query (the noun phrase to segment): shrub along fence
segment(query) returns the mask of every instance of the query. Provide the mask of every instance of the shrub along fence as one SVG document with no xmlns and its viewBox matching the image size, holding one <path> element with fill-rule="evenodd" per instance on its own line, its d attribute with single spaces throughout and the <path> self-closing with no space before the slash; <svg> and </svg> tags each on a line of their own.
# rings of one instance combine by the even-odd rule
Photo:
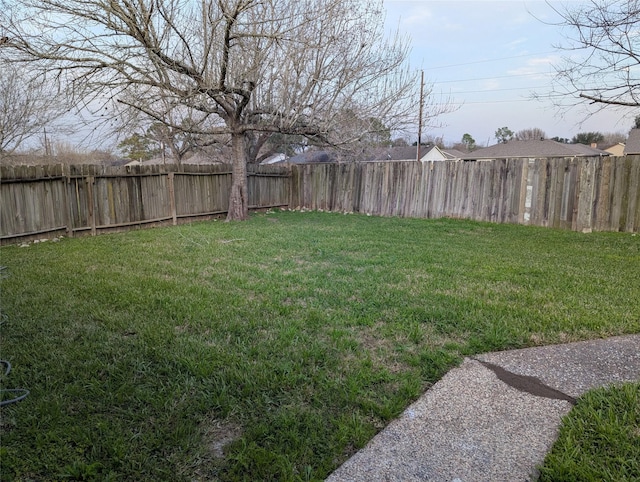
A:
<svg viewBox="0 0 640 482">
<path fill-rule="evenodd" d="M 375 215 L 431 218 L 452 217 L 494 222 L 528 224 L 580 231 L 619 231 L 636 232 L 640 230 L 640 156 L 570 159 L 503 160 L 472 162 L 386 162 L 294 165 L 290 167 L 250 166 L 248 177 L 249 204 L 252 209 L 284 207 L 367 213 Z M 56 165 L 52 166 L 1 166 L 0 173 L 0 241 L 4 244 L 26 239 L 52 237 L 60 235 L 95 234 L 105 231 L 129 229 L 147 225 L 176 224 L 190 220 L 225 215 L 232 174 L 227 166 L 185 166 L 179 172 L 170 165 L 121 167 Z"/>
</svg>

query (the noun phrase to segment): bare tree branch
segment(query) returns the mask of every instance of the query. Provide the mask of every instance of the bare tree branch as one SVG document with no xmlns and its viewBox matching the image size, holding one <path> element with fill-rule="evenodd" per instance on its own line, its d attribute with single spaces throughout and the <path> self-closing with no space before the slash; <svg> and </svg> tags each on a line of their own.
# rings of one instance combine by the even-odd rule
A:
<svg viewBox="0 0 640 482">
<path fill-rule="evenodd" d="M 580 97 L 592 101 L 592 103 L 596 103 L 614 105 L 632 107 L 636 107 L 640 106 L 637 102 L 630 102 L 618 101 L 609 99 L 605 99 L 601 96 L 597 97 L 589 95 L 584 93 L 580 93 Z"/>
<path fill-rule="evenodd" d="M 0 157 L 10 154 L 16 150 L 29 138 L 42 133 L 48 126 L 50 134 L 54 130 L 52 123 L 67 111 L 68 107 L 64 102 L 64 98 L 56 95 L 56 87 L 47 77 L 39 76 L 28 70 L 28 65 L 14 65 L 0 61 L 0 126 Z"/>
<path fill-rule="evenodd" d="M 555 65 L 556 71 L 553 90 L 548 96 L 537 96 L 551 98 L 558 107 L 564 109 L 583 103 L 601 108 L 614 107 L 640 107 L 640 35 L 638 29 L 640 22 L 640 0 L 614 0 L 610 1 L 592 0 L 586 3 L 557 7 L 547 2 L 550 7 L 560 16 L 561 20 L 558 26 L 568 31 L 566 38 L 567 44 L 558 47 L 567 53 L 561 64 Z"/>
<path fill-rule="evenodd" d="M 389 38 L 383 27 L 382 0 L 14 0 L 20 7 L 20 16 L 0 13 L 1 36 L 9 39 L 0 45 L 0 57 L 10 62 L 32 62 L 44 71 L 55 73 L 61 84 L 68 84 L 75 105 L 92 106 L 98 104 L 121 107 L 107 109 L 113 116 L 136 115 L 200 137 L 227 135 L 234 149 L 233 180 L 229 219 L 241 219 L 247 216 L 246 187 L 246 163 L 259 155 L 255 147 L 273 134 L 304 136 L 329 145 L 342 146 L 364 141 L 368 132 L 375 132 L 381 125 L 394 130 L 417 124 L 417 78 L 407 65 L 408 41 L 398 36 Z M 432 118 L 451 109 L 446 104 L 432 104 Z"/>
</svg>

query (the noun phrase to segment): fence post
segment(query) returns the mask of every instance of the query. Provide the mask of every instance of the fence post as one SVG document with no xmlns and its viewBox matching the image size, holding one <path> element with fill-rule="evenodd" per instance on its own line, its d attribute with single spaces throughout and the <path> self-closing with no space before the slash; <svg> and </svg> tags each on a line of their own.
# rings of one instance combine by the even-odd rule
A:
<svg viewBox="0 0 640 482">
<path fill-rule="evenodd" d="M 94 190 L 93 188 L 95 180 L 94 176 L 89 175 L 87 178 L 87 189 L 88 205 L 89 223 L 91 227 L 91 235 L 96 237 L 97 233 L 95 214 L 95 209 Z"/>
<path fill-rule="evenodd" d="M 530 159 L 523 159 L 522 161 L 520 182 L 519 187 L 520 187 L 518 208 L 517 217 L 517 224 L 528 224 L 529 216 L 526 216 L 527 210 L 527 200 L 529 200 L 529 209 L 531 200 L 528 194 L 529 188 L 529 165 L 531 161 Z"/>
<path fill-rule="evenodd" d="M 174 182 L 175 172 L 168 172 L 168 188 L 170 203 L 170 207 L 172 219 L 172 223 L 174 226 L 177 225 L 177 215 L 175 197 L 175 189 Z"/>
<path fill-rule="evenodd" d="M 69 192 L 71 188 L 70 166 L 63 164 L 62 167 L 63 181 L 62 179 L 64 194 L 63 199 L 65 211 L 66 219 L 66 233 L 67 237 L 73 237 L 74 234 L 73 217 L 72 199 Z"/>
<path fill-rule="evenodd" d="M 595 160 L 591 158 L 586 158 L 581 164 L 578 183 L 576 191 L 577 195 L 577 208 L 576 225 L 575 230 L 581 232 L 592 232 L 592 227 L 594 188 L 594 176 Z"/>
</svg>

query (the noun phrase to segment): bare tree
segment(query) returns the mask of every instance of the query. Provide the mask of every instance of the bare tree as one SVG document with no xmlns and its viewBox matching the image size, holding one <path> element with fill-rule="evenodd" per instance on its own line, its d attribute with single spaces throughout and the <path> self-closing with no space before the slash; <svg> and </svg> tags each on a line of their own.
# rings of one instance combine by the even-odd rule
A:
<svg viewBox="0 0 640 482">
<path fill-rule="evenodd" d="M 556 74 L 552 96 L 558 105 L 565 107 L 581 103 L 593 104 L 601 108 L 614 106 L 622 108 L 640 106 L 640 36 L 637 29 L 640 24 L 640 0 L 618 0 L 612 1 L 593 0 L 576 6 L 569 5 L 562 8 L 551 6 L 562 18 L 559 26 L 568 31 L 566 38 L 568 44 L 559 47 L 568 53 L 561 64 L 556 66 Z"/>
<path fill-rule="evenodd" d="M 227 220 L 247 218 L 246 163 L 259 153 L 257 147 L 275 133 L 305 136 L 315 143 L 343 146 L 355 141 L 382 125 L 394 131 L 416 120 L 416 77 L 407 67 L 408 42 L 404 39 L 384 35 L 382 0 L 14 0 L 21 6 L 20 17 L 0 13 L 1 35 L 7 38 L 0 49 L 0 56 L 13 61 L 37 60 L 71 87 L 74 101 L 85 106 L 120 105 L 110 115 L 121 115 L 123 110 L 134 110 L 169 127 L 185 131 L 184 119 L 190 119 L 188 133 L 205 136 L 229 136 L 233 154 L 233 176 Z M 377 122 L 351 122 L 353 116 Z"/>
<path fill-rule="evenodd" d="M 546 133 L 542 129 L 538 128 L 529 128 L 518 131 L 515 135 L 515 139 L 520 140 L 541 140 L 546 138 Z"/>
<path fill-rule="evenodd" d="M 166 149 L 170 152 L 172 160 L 180 167 L 186 155 L 201 150 L 205 147 L 220 143 L 220 137 L 198 135 L 191 132 L 194 123 L 189 119 L 182 119 L 179 129 L 171 123 L 154 122 L 146 131 L 146 137 L 158 143 L 160 152 L 164 158 Z"/>
<path fill-rule="evenodd" d="M 55 95 L 54 85 L 45 77 L 35 75 L 25 66 L 19 66 L 0 61 L 0 158 L 15 152 L 27 139 L 42 134 L 45 128 L 51 126 L 52 122 L 63 114 L 66 110 L 61 98 Z M 50 132 L 55 129 L 49 128 Z"/>
<path fill-rule="evenodd" d="M 604 138 L 602 141 L 602 145 L 609 146 L 614 145 L 620 143 L 626 143 L 628 136 L 625 132 L 605 132 L 603 134 Z"/>
</svg>

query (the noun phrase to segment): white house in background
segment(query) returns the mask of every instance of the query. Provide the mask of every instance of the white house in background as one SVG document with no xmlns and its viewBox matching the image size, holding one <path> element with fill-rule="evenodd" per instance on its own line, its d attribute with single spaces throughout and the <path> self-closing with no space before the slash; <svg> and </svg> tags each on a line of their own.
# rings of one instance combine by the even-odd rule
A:
<svg viewBox="0 0 640 482">
<path fill-rule="evenodd" d="M 270 156 L 263 160 L 260 164 L 265 165 L 269 165 L 273 164 L 282 163 L 287 159 L 287 156 L 283 153 L 277 153 Z"/>
<path fill-rule="evenodd" d="M 462 152 L 455 149 L 442 149 L 437 146 L 433 146 L 427 153 L 422 156 L 420 160 L 423 162 L 436 161 L 456 161 L 462 159 L 466 154 Z"/>
<path fill-rule="evenodd" d="M 444 161 L 449 160 L 448 156 L 439 147 L 434 145 L 430 150 L 420 158 L 420 162 L 439 161 Z"/>
</svg>

